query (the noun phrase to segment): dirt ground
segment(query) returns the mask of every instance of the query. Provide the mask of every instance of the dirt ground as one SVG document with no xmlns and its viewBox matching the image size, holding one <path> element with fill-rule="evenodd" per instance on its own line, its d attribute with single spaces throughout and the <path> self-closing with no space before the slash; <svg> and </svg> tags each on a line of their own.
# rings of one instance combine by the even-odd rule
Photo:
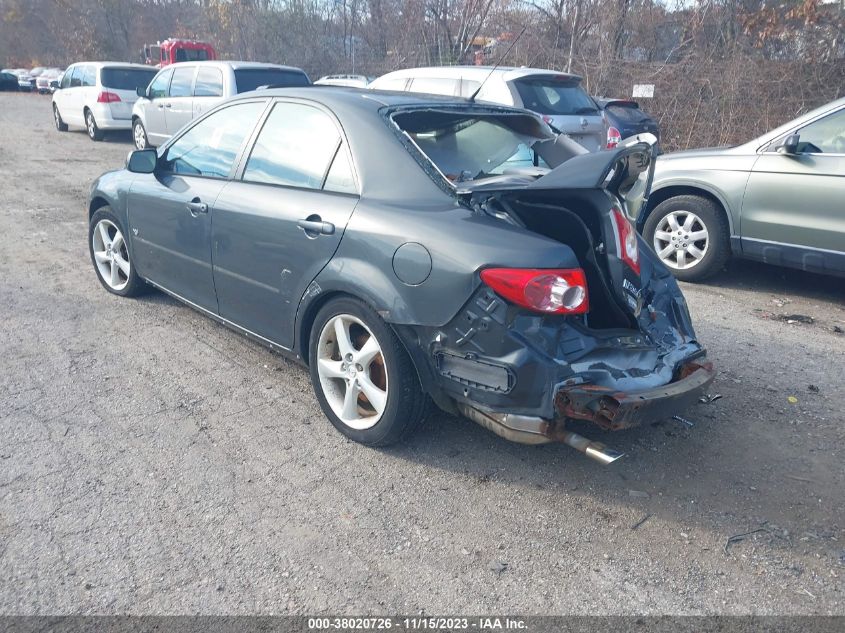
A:
<svg viewBox="0 0 845 633">
<path fill-rule="evenodd" d="M 0 614 L 113 613 L 150 614 L 352 613 L 675 614 L 844 614 L 845 587 L 845 282 L 741 261 L 709 284 L 683 285 L 697 329 L 720 373 L 710 393 L 723 396 L 685 412 L 693 428 L 669 420 L 618 434 L 589 433 L 628 455 L 605 468 L 564 446 L 528 447 L 508 443 L 469 421 L 438 414 L 404 445 L 377 451 L 346 441 L 319 411 L 306 371 L 159 293 L 131 301 L 106 294 L 95 278 L 86 247 L 86 198 L 92 180 L 103 171 L 121 167 L 131 144 L 128 132 L 94 144 L 80 130 L 59 134 L 52 125 L 49 96 L 0 95 L 0 606 Z M 809 315 L 809 323 L 781 315 Z"/>
</svg>

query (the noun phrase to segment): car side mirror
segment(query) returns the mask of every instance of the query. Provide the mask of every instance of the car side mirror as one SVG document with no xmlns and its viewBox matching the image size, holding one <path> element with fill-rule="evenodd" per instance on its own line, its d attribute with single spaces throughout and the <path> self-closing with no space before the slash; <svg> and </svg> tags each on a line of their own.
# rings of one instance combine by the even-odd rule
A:
<svg viewBox="0 0 845 633">
<path fill-rule="evenodd" d="M 794 155 L 798 153 L 798 149 L 800 138 L 799 134 L 791 134 L 784 141 L 776 150 L 780 153 L 790 155 Z"/>
<path fill-rule="evenodd" d="M 147 91 L 147 87 L 136 87 L 136 95 L 139 97 L 147 97 L 148 99 Z"/>
<path fill-rule="evenodd" d="M 157 154 L 157 150 L 153 149 L 144 149 L 130 152 L 127 158 L 126 167 L 129 172 L 143 174 L 149 174 L 154 172 L 156 168 L 158 159 Z"/>
</svg>

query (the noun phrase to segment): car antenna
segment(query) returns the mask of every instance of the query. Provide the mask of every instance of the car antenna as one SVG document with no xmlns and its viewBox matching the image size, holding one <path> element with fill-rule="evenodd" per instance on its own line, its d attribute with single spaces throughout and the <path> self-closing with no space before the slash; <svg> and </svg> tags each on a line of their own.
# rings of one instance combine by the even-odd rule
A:
<svg viewBox="0 0 845 633">
<path fill-rule="evenodd" d="M 491 76 L 493 73 L 499 66 L 507 55 L 513 48 L 525 31 L 527 27 L 523 25 L 523 28 L 508 48 L 499 58 L 488 74 L 478 87 L 468 99 L 470 102 L 474 102 L 476 97 L 483 87 L 486 82 Z"/>
</svg>

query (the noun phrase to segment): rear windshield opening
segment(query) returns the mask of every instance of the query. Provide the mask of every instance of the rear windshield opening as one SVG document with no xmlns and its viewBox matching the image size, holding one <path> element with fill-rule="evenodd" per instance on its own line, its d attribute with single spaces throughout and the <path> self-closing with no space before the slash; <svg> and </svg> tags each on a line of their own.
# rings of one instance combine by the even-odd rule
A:
<svg viewBox="0 0 845 633">
<path fill-rule="evenodd" d="M 594 101 L 586 93 L 578 82 L 564 81 L 549 78 L 547 79 L 525 79 L 514 81 L 515 85 L 525 108 L 545 115 L 564 115 L 597 114 L 598 109 Z"/>
<path fill-rule="evenodd" d="M 420 110 L 393 115 L 393 121 L 432 163 L 446 179 L 453 183 L 482 179 L 500 175 L 512 168 L 548 167 L 538 159 L 531 148 L 538 141 L 554 138 L 550 128 L 534 116 L 508 113 L 481 113 L 433 110 Z"/>
<path fill-rule="evenodd" d="M 286 87 L 298 87 L 311 85 L 307 75 L 300 71 L 267 68 L 269 69 L 238 69 L 234 71 L 238 93 L 249 92 L 263 86 Z"/>
<path fill-rule="evenodd" d="M 101 82 L 103 87 L 118 90 L 126 90 L 135 92 L 137 88 L 141 88 L 145 89 L 156 74 L 156 70 L 150 70 L 126 68 L 103 68 L 101 71 Z"/>
</svg>

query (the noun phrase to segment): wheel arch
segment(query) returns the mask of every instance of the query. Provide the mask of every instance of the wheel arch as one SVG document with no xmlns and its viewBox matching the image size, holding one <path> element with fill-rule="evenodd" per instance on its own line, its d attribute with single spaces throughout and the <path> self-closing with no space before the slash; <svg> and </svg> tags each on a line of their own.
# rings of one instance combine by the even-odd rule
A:
<svg viewBox="0 0 845 633">
<path fill-rule="evenodd" d="M 89 223 L 95 212 L 102 208 L 111 206 L 110 202 L 104 197 L 99 195 L 95 195 L 91 200 L 89 204 L 88 215 Z"/>
<path fill-rule="evenodd" d="M 303 305 L 301 309 L 301 317 L 297 318 L 295 345 L 295 352 L 306 366 L 309 366 L 310 358 L 309 342 L 316 317 L 320 310 L 331 301 L 344 298 L 359 301 L 374 311 L 379 312 L 371 301 L 350 291 L 337 289 L 319 293 L 311 299 L 303 298 Z M 411 349 L 409 345 L 409 326 L 399 326 L 386 320 L 385 324 L 393 331 L 405 351 L 411 359 L 418 381 L 425 392 L 432 394 L 432 378 L 430 374 L 430 368 L 425 363 L 419 349 Z M 313 292 L 313 285 L 309 287 L 309 292 Z"/>
<path fill-rule="evenodd" d="M 637 231 L 641 234 L 649 216 L 659 204 L 671 198 L 684 195 L 696 196 L 704 198 L 714 203 L 728 222 L 730 236 L 736 235 L 732 213 L 723 198 L 716 192 L 708 188 L 699 185 L 683 184 L 671 184 L 651 192 L 649 196 L 646 210 L 637 219 L 636 225 Z"/>
</svg>

